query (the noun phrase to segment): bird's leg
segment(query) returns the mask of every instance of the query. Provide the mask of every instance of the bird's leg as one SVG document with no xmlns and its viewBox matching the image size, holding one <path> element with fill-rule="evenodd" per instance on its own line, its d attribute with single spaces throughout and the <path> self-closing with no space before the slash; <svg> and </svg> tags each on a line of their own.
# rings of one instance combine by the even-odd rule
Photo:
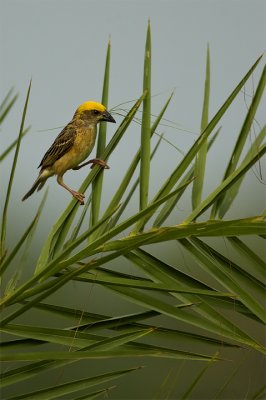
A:
<svg viewBox="0 0 266 400">
<path fill-rule="evenodd" d="M 73 168 L 71 169 L 76 170 L 78 170 L 83 167 L 89 164 L 92 164 L 91 168 L 93 168 L 94 165 L 99 165 L 104 169 L 110 169 L 110 168 L 105 161 L 97 158 L 95 158 Z"/>
<path fill-rule="evenodd" d="M 66 185 L 63 181 L 63 177 L 59 175 L 58 174 L 57 179 L 58 184 L 64 188 L 71 193 L 73 197 L 74 197 L 79 201 L 81 205 L 84 205 L 84 201 L 85 195 L 74 190 L 73 190 Z"/>
</svg>

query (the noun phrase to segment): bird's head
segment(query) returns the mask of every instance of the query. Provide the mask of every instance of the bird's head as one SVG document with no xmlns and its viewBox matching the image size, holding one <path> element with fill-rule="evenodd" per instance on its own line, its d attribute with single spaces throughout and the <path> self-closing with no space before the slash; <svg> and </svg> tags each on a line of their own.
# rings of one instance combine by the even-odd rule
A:
<svg viewBox="0 0 266 400">
<path fill-rule="evenodd" d="M 116 121 L 106 109 L 106 107 L 101 104 L 97 102 L 91 101 L 87 101 L 80 105 L 77 109 L 74 116 L 75 117 L 81 118 L 87 120 L 92 123 L 96 123 L 97 124 L 98 122 L 105 121 L 115 123 Z"/>
</svg>

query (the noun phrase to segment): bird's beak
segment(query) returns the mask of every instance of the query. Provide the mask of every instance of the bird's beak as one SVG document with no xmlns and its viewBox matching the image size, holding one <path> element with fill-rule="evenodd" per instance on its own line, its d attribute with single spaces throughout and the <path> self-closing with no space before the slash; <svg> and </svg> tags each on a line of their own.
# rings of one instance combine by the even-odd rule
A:
<svg viewBox="0 0 266 400">
<path fill-rule="evenodd" d="M 116 123 L 115 119 L 112 116 L 106 109 L 102 114 L 102 116 L 101 120 L 104 121 L 115 123 Z"/>
</svg>

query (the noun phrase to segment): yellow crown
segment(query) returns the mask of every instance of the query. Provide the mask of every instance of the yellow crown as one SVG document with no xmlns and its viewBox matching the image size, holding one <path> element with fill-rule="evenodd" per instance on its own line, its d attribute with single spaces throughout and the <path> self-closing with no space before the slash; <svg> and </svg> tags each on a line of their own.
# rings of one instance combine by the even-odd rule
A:
<svg viewBox="0 0 266 400">
<path fill-rule="evenodd" d="M 104 112 L 106 109 L 106 107 L 101 104 L 97 102 L 92 101 L 89 101 L 85 102 L 78 107 L 76 111 L 77 113 L 81 113 L 85 111 L 93 110 L 97 110 L 101 112 Z"/>
</svg>

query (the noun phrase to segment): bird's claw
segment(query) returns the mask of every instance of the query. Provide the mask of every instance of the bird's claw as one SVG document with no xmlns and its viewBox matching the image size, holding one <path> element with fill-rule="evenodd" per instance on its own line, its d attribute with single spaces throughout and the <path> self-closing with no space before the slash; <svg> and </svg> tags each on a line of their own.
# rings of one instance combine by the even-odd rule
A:
<svg viewBox="0 0 266 400">
<path fill-rule="evenodd" d="M 104 169 L 110 169 L 110 168 L 105 161 L 97 158 L 90 160 L 82 164 L 72 168 L 72 170 L 78 170 L 85 166 L 89 164 L 92 164 L 91 168 L 93 168 L 94 165 L 98 165 L 102 167 Z"/>
<path fill-rule="evenodd" d="M 104 160 L 99 159 L 95 158 L 95 159 L 90 160 L 87 162 L 92 164 L 91 167 L 92 168 L 95 166 L 93 165 L 98 165 L 102 167 L 104 169 L 110 169 L 110 168 Z"/>
<path fill-rule="evenodd" d="M 77 199 L 80 203 L 80 205 L 84 205 L 84 201 L 85 195 L 81 193 L 74 191 L 70 192 L 72 193 L 73 197 Z"/>
</svg>

